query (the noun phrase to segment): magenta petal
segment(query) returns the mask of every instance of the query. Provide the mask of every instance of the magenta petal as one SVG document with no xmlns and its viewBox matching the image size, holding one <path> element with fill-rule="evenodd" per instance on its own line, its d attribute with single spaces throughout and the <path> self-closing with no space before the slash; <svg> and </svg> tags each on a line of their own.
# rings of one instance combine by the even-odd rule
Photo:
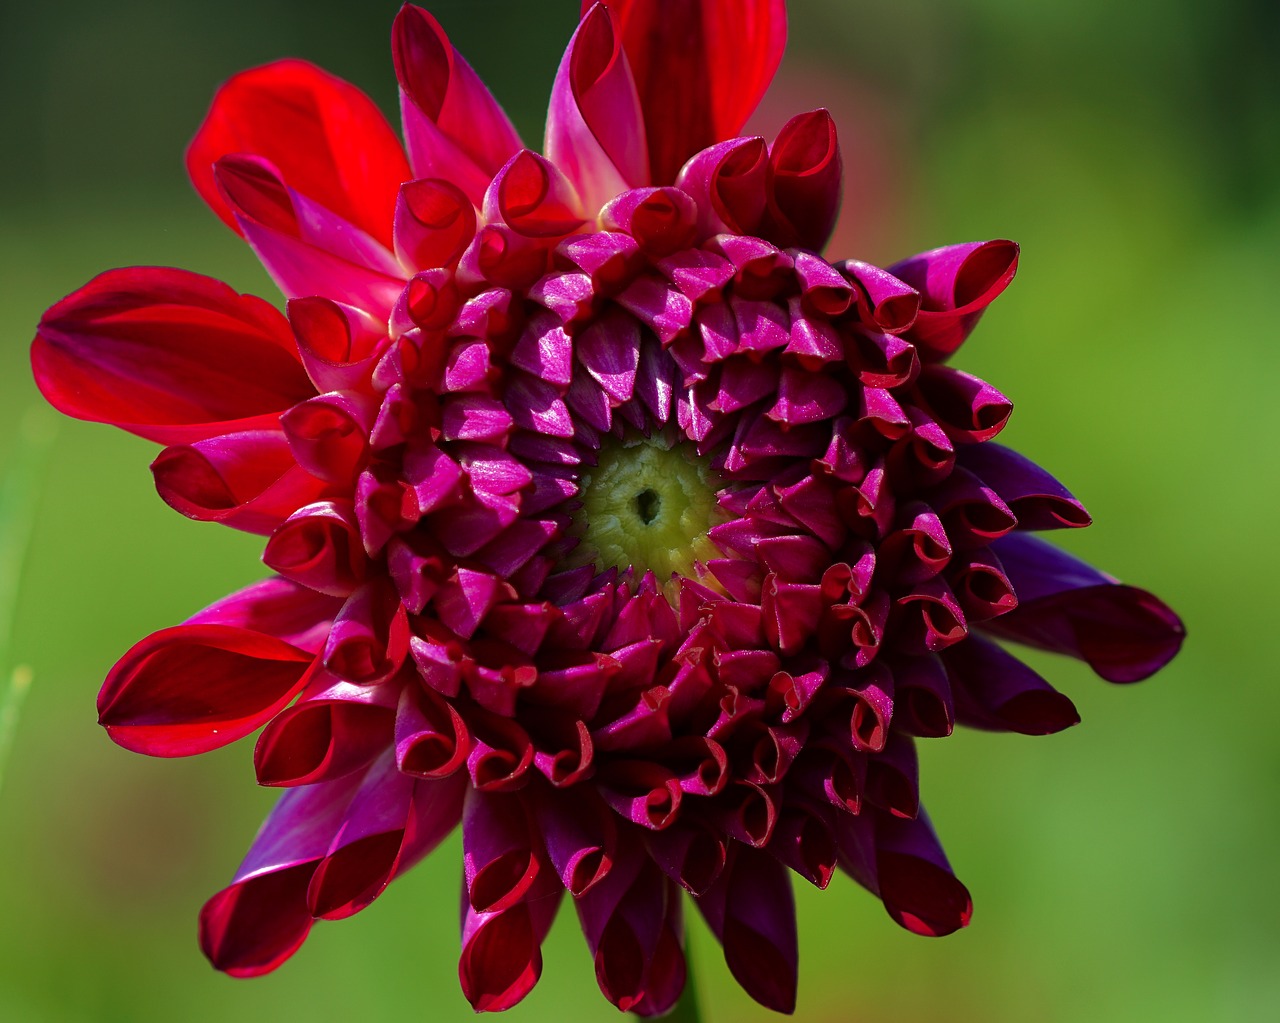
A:
<svg viewBox="0 0 1280 1023">
<path fill-rule="evenodd" d="M 463 776 L 435 781 L 415 780 L 399 773 L 390 750 L 370 767 L 344 814 L 338 833 L 315 871 L 308 890 L 308 905 L 314 916 L 339 920 L 360 911 L 372 902 L 394 878 L 430 852 L 455 828 L 461 815 L 465 782 Z"/>
<path fill-rule="evenodd" d="M 301 370 L 288 328 L 276 310 L 254 296 L 240 295 L 219 281 L 180 270 L 163 268 L 130 268 L 105 272 L 50 308 L 42 318 L 31 352 L 33 372 L 43 394 L 58 410 L 77 418 L 110 423 L 160 443 L 189 443 L 226 433 L 271 427 L 281 412 L 315 392 Z"/>
<path fill-rule="evenodd" d="M 1019 249 L 1015 242 L 999 240 L 950 246 L 925 252 L 889 267 L 889 272 L 920 292 L 922 297 L 921 311 L 905 336 L 935 359 L 946 358 L 961 345 L 976 325 L 984 310 L 1010 283 L 1017 269 Z"/>
<path fill-rule="evenodd" d="M 732 860 L 708 893 L 695 901 L 724 949 L 726 962 L 735 979 L 753 999 L 775 1012 L 792 1013 L 795 1007 L 798 964 L 798 950 L 794 903 L 788 870 L 769 854 L 739 845 Z"/>
<path fill-rule="evenodd" d="M 254 533 L 270 533 L 297 509 L 323 496 L 325 484 L 298 467 L 284 434 L 266 430 L 230 434 L 164 449 L 151 464 L 157 490 L 162 499 L 177 511 L 193 519 L 218 522 Z"/>
<path fill-rule="evenodd" d="M 403 184 L 397 204 L 395 226 L 395 250 L 404 266 L 417 270 L 454 266 L 474 236 L 476 228 L 476 213 L 471 201 L 457 186 L 439 178 L 427 178 Z"/>
<path fill-rule="evenodd" d="M 1083 659 L 1106 681 L 1122 683 L 1142 680 L 1164 666 L 1179 651 L 1186 632 L 1179 618 L 1169 607 L 1147 591 L 1122 584 L 1036 537 L 1014 534 L 993 543 L 1020 602 L 1017 609 L 983 626 L 1000 637 Z"/>
<path fill-rule="evenodd" d="M 200 611 L 186 621 L 186 625 L 220 625 L 245 629 L 266 634 L 312 654 L 317 654 L 322 650 L 334 617 L 342 605 L 341 599 L 323 595 L 289 580 L 272 577 L 231 594 Z"/>
<path fill-rule="evenodd" d="M 548 112 L 544 150 L 548 158 L 565 172 L 577 189 L 588 212 L 595 212 L 613 197 L 630 188 L 649 185 L 648 153 L 645 143 L 645 128 L 634 83 L 610 9 L 602 3 L 592 6 L 583 17 L 565 53 L 552 90 Z"/>
<path fill-rule="evenodd" d="M 338 778 L 365 766 L 389 744 L 395 716 L 395 692 L 388 687 L 359 687 L 336 679 L 321 669 L 315 672 L 309 685 L 298 701 L 273 718 L 262 732 L 255 747 L 254 762 L 258 783 L 265 786 L 286 786 L 309 785 Z"/>
<path fill-rule="evenodd" d="M 344 604 L 335 619 L 326 644 L 323 657 L 325 667 L 336 676 L 356 684 L 367 685 L 384 681 L 396 672 L 406 659 L 409 649 L 409 630 L 404 609 L 391 585 L 386 580 L 375 580 L 354 591 Z"/>
<path fill-rule="evenodd" d="M 155 756 L 185 756 L 216 749 L 254 731 L 281 710 L 305 685 L 314 656 L 264 633 L 228 626 L 187 624 L 161 630 L 135 644 L 109 672 L 98 698 L 99 720 L 113 740 L 125 748 Z"/>
<path fill-rule="evenodd" d="M 324 856 L 359 780 L 358 774 L 324 784 L 286 790 L 268 816 L 231 885 L 214 895 L 200 911 L 199 938 L 202 950 L 216 968 L 236 977 L 255 977 L 276 969 L 300 947 L 310 931 L 312 919 L 305 896 L 316 866 Z"/>
<path fill-rule="evenodd" d="M 693 198 L 698 208 L 700 233 L 705 236 L 725 232 L 737 236 L 752 234 L 760 228 L 767 207 L 769 166 L 767 146 L 761 137 L 735 139 L 712 146 L 694 156 L 681 170 L 676 184 Z"/>
<path fill-rule="evenodd" d="M 316 389 L 323 392 L 358 388 L 369 381 L 377 358 L 388 341 L 386 323 L 353 306 L 316 296 L 291 300 L 287 305 L 289 320 L 303 364 Z"/>
<path fill-rule="evenodd" d="M 452 46 L 442 28 L 426 10 L 405 3 L 393 26 L 392 51 L 401 93 L 401 109 L 410 160 L 417 178 L 443 178 L 460 187 L 477 206 L 490 178 L 522 145 L 508 118 L 470 66 Z"/>
<path fill-rule="evenodd" d="M 540 790 L 543 794 L 534 806 L 537 825 L 542 834 L 550 861 L 565 888 L 576 898 L 580 898 L 600 884 L 610 872 L 619 853 L 617 816 L 593 793 L 577 789 L 562 793 Z"/>
<path fill-rule="evenodd" d="M 542 969 L 541 945 L 554 919 L 563 890 L 549 869 L 542 872 L 547 883 L 533 886 L 522 901 L 502 911 L 480 913 L 464 905 L 462 932 L 463 947 L 459 967 L 459 977 L 464 995 L 478 1012 L 506 1010 L 521 1001 L 537 983 Z"/>
</svg>

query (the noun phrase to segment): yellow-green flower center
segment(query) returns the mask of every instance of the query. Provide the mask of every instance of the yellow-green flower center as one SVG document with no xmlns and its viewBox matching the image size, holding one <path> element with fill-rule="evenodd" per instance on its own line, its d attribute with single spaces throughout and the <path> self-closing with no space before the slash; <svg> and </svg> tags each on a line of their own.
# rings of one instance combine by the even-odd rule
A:
<svg viewBox="0 0 1280 1023">
<path fill-rule="evenodd" d="M 578 564 L 595 563 L 600 569 L 632 567 L 637 578 L 649 570 L 664 584 L 674 573 L 698 579 L 697 564 L 717 554 L 706 534 L 712 525 L 722 520 L 716 500 L 714 478 L 706 462 L 688 443 L 669 444 L 657 437 L 607 441 L 600 451 L 598 465 L 583 474 L 581 481 L 582 508 L 574 531 L 583 538 L 572 559 Z"/>
</svg>

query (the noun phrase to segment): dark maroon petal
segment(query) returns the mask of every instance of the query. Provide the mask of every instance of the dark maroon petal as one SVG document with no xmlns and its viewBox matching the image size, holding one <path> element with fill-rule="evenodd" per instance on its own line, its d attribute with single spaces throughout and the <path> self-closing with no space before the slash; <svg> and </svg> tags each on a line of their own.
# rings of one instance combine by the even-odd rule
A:
<svg viewBox="0 0 1280 1023">
<path fill-rule="evenodd" d="M 583 932 L 595 960 L 596 978 L 603 994 L 622 1011 L 633 1011 L 646 999 L 656 1011 L 664 1011 L 674 1003 L 683 987 L 684 971 L 679 910 L 679 891 L 634 844 L 623 845 L 619 863 L 602 884 L 575 902 Z"/>
<path fill-rule="evenodd" d="M 821 251 L 831 235 L 840 206 L 843 178 L 843 166 L 835 126 L 828 111 L 820 109 L 793 118 L 781 129 L 770 149 L 770 216 L 769 235 L 777 244 Z"/>
<path fill-rule="evenodd" d="M 287 705 L 306 683 L 314 655 L 263 633 L 229 626 L 187 624 L 160 630 L 136 644 L 110 670 L 98 698 L 99 720 L 116 743 L 134 751 L 165 757 L 193 755 L 221 747 L 257 729 Z"/>
<path fill-rule="evenodd" d="M 891 916 L 904 928 L 925 936 L 943 936 L 968 925 L 972 912 L 972 901 L 966 888 L 954 876 L 924 811 L 912 821 L 883 815 L 876 818 L 876 854 L 881 898 Z"/>
<path fill-rule="evenodd" d="M 188 443 L 227 433 L 272 427 L 283 410 L 315 393 L 301 368 L 286 324 L 277 311 L 259 298 L 238 294 L 222 282 L 181 270 L 143 267 L 107 271 L 50 308 L 43 316 L 31 352 L 33 371 L 42 393 L 57 409 L 76 418 L 109 423 L 160 443 Z"/>
<path fill-rule="evenodd" d="M 695 902 L 724 948 L 726 962 L 735 979 L 753 999 L 775 1012 L 792 1013 L 795 1007 L 798 955 L 794 902 L 787 869 L 772 856 L 748 847 L 740 847 L 712 889 Z"/>
<path fill-rule="evenodd" d="M 958 719 L 967 726 L 1037 735 L 1058 732 L 1079 722 L 1079 715 L 1071 701 L 1053 688 L 1034 671 L 990 641 L 976 636 L 941 655 L 950 675 Z"/>
<path fill-rule="evenodd" d="M 941 426 L 954 443 L 965 444 L 988 441 L 1003 429 L 1012 411 L 1012 403 L 991 385 L 976 377 L 947 366 L 929 365 L 922 370 L 916 384 L 922 405 Z"/>
<path fill-rule="evenodd" d="M 468 794 L 463 815 L 463 867 L 467 897 L 471 910 L 477 913 L 493 913 L 500 912 L 520 902 L 537 879 L 543 864 L 540 841 L 534 829 L 524 802 L 515 796 L 472 790 Z"/>
<path fill-rule="evenodd" d="M 918 290 L 922 297 L 921 310 L 906 336 L 933 359 L 944 359 L 959 347 L 976 325 L 984 310 L 1008 285 L 1016 272 L 1019 250 L 1016 243 L 1004 240 L 950 246 L 925 252 L 889 267 L 889 272 Z"/>
<path fill-rule="evenodd" d="M 1105 680 L 1124 684 L 1144 679 L 1165 665 L 1179 650 L 1186 633 L 1181 621 L 1170 608 L 1149 592 L 1122 584 L 1051 545 L 1030 536 L 1014 534 L 992 544 L 1021 602 L 1016 610 L 983 625 L 1003 638 L 1080 658 Z"/>
<path fill-rule="evenodd" d="M 339 826 L 344 811 L 359 782 L 359 775 L 324 784 L 290 789 L 283 794 L 264 823 L 231 885 L 214 895 L 202 909 L 199 922 L 199 945 L 216 968 L 236 977 L 253 977 L 273 971 L 299 948 L 313 925 L 305 896 L 310 880 Z"/>
<path fill-rule="evenodd" d="M 619 26 L 626 55 L 636 81 L 648 139 L 653 184 L 673 183 L 678 169 L 691 156 L 708 145 L 735 136 L 764 93 L 780 61 L 786 39 L 786 15 L 783 0 L 684 0 L 674 5 L 656 5 L 630 0 L 610 0 L 609 6 Z M 592 0 L 583 0 L 584 12 L 592 6 Z"/>
<path fill-rule="evenodd" d="M 662 831 L 648 831 L 645 835 L 647 847 L 655 863 L 673 880 L 695 897 L 702 896 L 711 888 L 726 864 L 728 839 L 706 823 L 694 821 L 686 822 L 681 821 Z"/>
<path fill-rule="evenodd" d="M 595 794 L 584 786 L 561 793 L 538 787 L 534 813 L 551 863 L 564 886 L 575 898 L 579 898 L 599 884 L 610 872 L 619 854 L 617 817 Z"/>
<path fill-rule="evenodd" d="M 826 888 L 837 867 L 837 846 L 831 822 L 833 818 L 829 808 L 813 809 L 793 799 L 788 799 L 767 849 L 778 860 L 820 889 Z"/>
</svg>

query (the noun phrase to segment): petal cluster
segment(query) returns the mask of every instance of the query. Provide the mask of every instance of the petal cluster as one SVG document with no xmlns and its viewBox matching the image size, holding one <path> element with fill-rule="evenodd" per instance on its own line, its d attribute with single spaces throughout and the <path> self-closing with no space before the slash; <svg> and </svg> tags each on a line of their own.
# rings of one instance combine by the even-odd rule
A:
<svg viewBox="0 0 1280 1023">
<path fill-rule="evenodd" d="M 354 914 L 460 825 L 463 845 L 462 991 L 480 1011 L 511 1007 L 538 981 L 541 943 L 566 891 L 578 914 L 603 994 L 622 1010 L 659 1015 L 684 988 L 683 892 L 722 942 L 728 967 L 753 998 L 780 1012 L 794 1008 L 797 950 L 790 872 L 822 888 L 841 869 L 880 898 L 893 920 L 916 933 L 941 936 L 967 924 L 972 907 L 920 805 L 915 741 L 968 726 L 1043 735 L 1077 723 L 1074 705 L 997 641 L 1009 640 L 1078 657 L 1115 683 L 1147 677 L 1178 651 L 1182 625 L 1166 606 L 1029 534 L 1090 523 L 1084 507 L 1044 470 L 995 441 L 1012 409 L 1000 391 L 946 363 L 1016 273 L 1018 246 L 999 240 L 934 249 L 886 268 L 819 256 L 838 211 L 842 163 L 826 111 L 798 115 L 773 140 L 736 136 L 779 62 L 786 20 L 779 0 L 662 4 L 631 0 L 587 6 L 555 79 L 542 154 L 525 148 L 497 104 L 430 14 L 406 5 L 392 31 L 406 147 L 359 90 L 299 60 L 246 71 L 223 86 L 187 154 L 196 190 L 252 247 L 288 299 L 287 314 L 192 272 L 147 267 L 106 272 L 46 312 L 31 353 L 41 390 L 64 413 L 119 426 L 165 446 L 151 465 L 160 496 L 183 515 L 261 534 L 270 577 L 137 644 L 111 670 L 98 701 L 101 721 L 118 744 L 156 756 L 191 756 L 262 730 L 253 753 L 258 782 L 285 790 L 233 880 L 201 912 L 200 943 L 216 967 L 241 977 L 273 970 L 300 947 L 314 921 Z M 713 554 L 676 577 L 576 560 L 584 482 L 609 442 L 653 438 L 709 463 L 719 517 L 706 533 Z"/>
</svg>

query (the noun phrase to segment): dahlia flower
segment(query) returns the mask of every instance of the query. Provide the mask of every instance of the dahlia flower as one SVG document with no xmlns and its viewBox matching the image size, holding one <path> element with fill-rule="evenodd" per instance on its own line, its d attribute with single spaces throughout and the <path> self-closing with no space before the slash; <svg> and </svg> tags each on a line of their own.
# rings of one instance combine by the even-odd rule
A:
<svg viewBox="0 0 1280 1023">
<path fill-rule="evenodd" d="M 823 888 L 839 869 L 877 896 L 896 923 L 923 935 L 944 935 L 967 924 L 972 910 L 919 801 L 915 741 L 967 726 L 1044 735 L 1077 723 L 1074 705 L 1003 646 L 1006 640 L 1082 658 L 1107 681 L 1133 682 L 1165 665 L 1182 642 L 1179 619 L 1154 596 L 1104 575 L 1031 534 L 1090 523 L 1084 507 L 1045 470 L 995 441 L 1012 409 L 1004 394 L 947 363 L 1016 272 L 1018 246 L 1002 240 L 945 246 L 886 267 L 820 256 L 840 204 L 841 162 L 834 125 L 824 109 L 795 116 L 773 140 L 737 135 L 778 67 L 786 30 L 783 0 L 587 3 L 555 78 L 541 155 L 528 148 L 430 13 L 405 5 L 392 28 L 405 146 L 362 92 L 306 62 L 290 59 L 238 74 L 221 87 L 186 156 L 196 191 L 251 246 L 287 298 L 287 313 L 188 270 L 141 267 L 106 271 L 47 311 L 31 351 L 38 386 L 57 409 L 164 444 L 152 467 L 160 497 L 186 516 L 264 535 L 268 577 L 135 644 L 108 673 L 98 701 L 101 722 L 118 745 L 162 758 L 205 753 L 262 729 L 253 752 L 258 782 L 283 791 L 233 880 L 200 913 L 200 945 L 217 969 L 242 977 L 273 971 L 299 948 L 315 921 L 356 914 L 460 824 L 463 854 L 461 989 L 478 1010 L 514 1006 L 540 977 L 540 945 L 567 890 L 608 1000 L 640 1015 L 668 1011 L 684 988 L 683 891 L 718 936 L 731 974 L 761 1004 L 789 1012 L 796 1000 L 797 941 L 790 873 Z"/>
</svg>

